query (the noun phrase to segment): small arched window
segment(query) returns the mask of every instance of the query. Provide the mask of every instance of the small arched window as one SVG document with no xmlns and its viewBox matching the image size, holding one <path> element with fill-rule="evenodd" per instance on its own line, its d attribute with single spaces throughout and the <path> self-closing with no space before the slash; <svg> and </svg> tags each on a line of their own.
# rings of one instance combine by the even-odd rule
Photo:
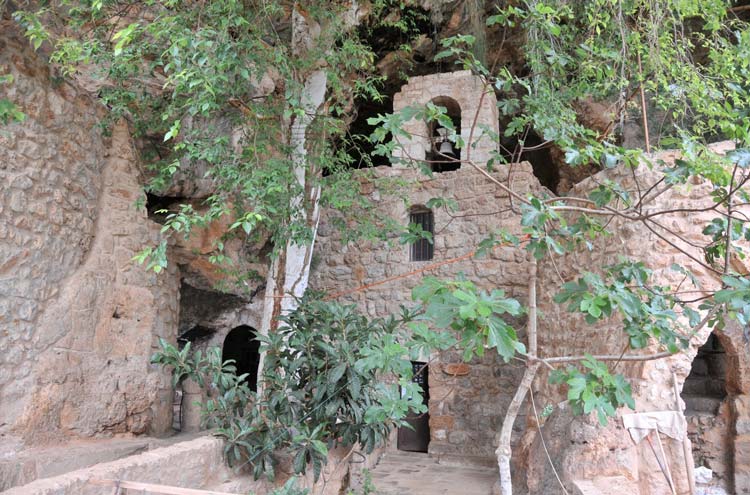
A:
<svg viewBox="0 0 750 495">
<path fill-rule="evenodd" d="M 433 213 L 430 209 L 423 207 L 413 207 L 410 211 L 409 223 L 418 226 L 424 231 L 430 234 L 429 238 L 420 238 L 410 245 L 410 261 L 428 261 L 433 259 L 434 251 L 434 218 Z"/>
</svg>

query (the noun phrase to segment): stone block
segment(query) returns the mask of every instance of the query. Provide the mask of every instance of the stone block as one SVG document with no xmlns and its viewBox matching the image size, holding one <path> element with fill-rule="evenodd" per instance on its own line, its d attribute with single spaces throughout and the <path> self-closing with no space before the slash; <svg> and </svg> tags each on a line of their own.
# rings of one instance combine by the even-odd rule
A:
<svg viewBox="0 0 750 495">
<path fill-rule="evenodd" d="M 737 435 L 750 435 L 750 395 L 741 395 L 736 397 L 735 397 L 733 405 L 734 411 L 734 415 L 736 419 L 735 424 L 735 431 Z"/>
<path fill-rule="evenodd" d="M 9 204 L 10 208 L 13 212 L 20 213 L 24 212 L 27 204 L 26 197 L 25 193 L 19 190 L 16 190 L 11 193 Z"/>
<path fill-rule="evenodd" d="M 32 187 L 33 183 L 31 179 L 26 175 L 20 175 L 13 179 L 11 183 L 11 187 L 17 189 L 26 190 Z"/>
<path fill-rule="evenodd" d="M 452 430 L 454 426 L 455 422 L 455 418 L 452 416 L 442 415 L 444 416 L 430 416 L 429 424 L 431 429 L 442 430 Z"/>
<path fill-rule="evenodd" d="M 451 444 L 456 445 L 461 445 L 466 443 L 470 439 L 467 433 L 463 431 L 453 431 L 448 434 L 448 439 Z"/>
</svg>

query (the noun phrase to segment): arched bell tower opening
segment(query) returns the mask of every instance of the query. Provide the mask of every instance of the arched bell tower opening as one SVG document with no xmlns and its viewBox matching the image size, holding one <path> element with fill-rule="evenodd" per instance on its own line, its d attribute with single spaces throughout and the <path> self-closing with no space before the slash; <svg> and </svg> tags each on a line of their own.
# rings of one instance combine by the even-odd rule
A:
<svg viewBox="0 0 750 495">
<path fill-rule="evenodd" d="M 249 326 L 245 325 L 241 325 L 231 330 L 225 338 L 222 350 L 222 361 L 234 360 L 237 375 L 248 374 L 245 380 L 247 384 L 252 391 L 257 391 L 257 386 L 258 370 L 260 359 L 260 355 L 259 351 L 260 343 L 256 338 L 256 330 Z"/>
<path fill-rule="evenodd" d="M 438 173 L 456 170 L 460 168 L 460 157 L 461 151 L 455 139 L 461 135 L 461 109 L 459 103 L 453 98 L 446 96 L 438 96 L 430 102 L 436 106 L 443 107 L 452 124 L 454 136 L 451 136 L 451 130 L 440 124 L 436 119 L 427 123 L 428 133 L 430 138 L 429 147 L 425 152 L 425 158 L 433 171 Z"/>
<path fill-rule="evenodd" d="M 414 77 L 394 95 L 393 110 L 397 113 L 409 107 L 423 108 L 429 103 L 444 107 L 455 128 L 456 135 L 461 137 L 463 144 L 459 149 L 453 148 L 456 158 L 482 164 L 497 156 L 498 147 L 499 121 L 496 97 L 492 88 L 487 86 L 481 78 L 466 70 Z M 414 162 L 425 161 L 425 165 L 430 165 L 442 145 L 443 149 L 447 151 L 448 147 L 437 123 L 427 122 L 423 119 L 415 117 L 403 124 L 402 128 L 409 136 L 397 139 L 398 145 L 392 154 L 395 159 L 394 167 L 407 167 Z M 438 172 L 460 169 L 460 163 L 439 156 L 433 171 Z"/>
</svg>

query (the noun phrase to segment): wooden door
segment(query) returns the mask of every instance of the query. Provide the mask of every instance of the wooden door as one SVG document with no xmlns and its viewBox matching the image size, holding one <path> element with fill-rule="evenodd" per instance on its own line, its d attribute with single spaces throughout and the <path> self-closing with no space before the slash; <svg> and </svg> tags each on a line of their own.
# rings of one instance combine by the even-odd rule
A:
<svg viewBox="0 0 750 495">
<path fill-rule="evenodd" d="M 412 413 L 406 418 L 406 422 L 413 428 L 404 427 L 400 427 L 398 431 L 397 446 L 398 450 L 417 452 L 427 452 L 430 439 L 429 420 L 429 414 L 426 412 L 422 414 L 416 414 Z M 429 405 L 428 369 L 426 363 L 418 362 L 412 362 L 413 374 L 414 372 L 413 381 L 421 386 L 424 404 Z"/>
</svg>

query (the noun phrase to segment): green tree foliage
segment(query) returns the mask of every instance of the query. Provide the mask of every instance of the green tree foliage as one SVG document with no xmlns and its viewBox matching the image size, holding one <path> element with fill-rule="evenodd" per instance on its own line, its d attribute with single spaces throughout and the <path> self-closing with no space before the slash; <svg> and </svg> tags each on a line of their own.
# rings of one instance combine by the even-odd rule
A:
<svg viewBox="0 0 750 495">
<path fill-rule="evenodd" d="M 155 142 L 146 152 L 152 176 L 148 189 L 158 195 L 179 172 L 189 178 L 197 163 L 214 183 L 214 190 L 198 212 L 186 206 L 177 214 L 171 212 L 163 230 L 188 236 L 193 229 L 225 215 L 234 219 L 226 235 L 271 235 L 276 250 L 288 241 L 310 243 L 312 230 L 297 212 L 311 205 L 292 200 L 301 194 L 295 176 L 296 153 L 289 143 L 293 123 L 305 113 L 302 100 L 306 78 L 314 70 L 323 69 L 328 80 L 325 102 L 307 130 L 306 187 L 322 186 L 321 204 L 350 213 L 356 206 L 361 219 L 369 209 L 347 165 L 351 159 L 343 150 L 348 117 L 354 97 L 378 98 L 378 78 L 372 74 L 373 54 L 352 29 L 347 29 L 345 19 L 356 15 L 348 2 L 313 1 L 298 5 L 281 2 L 223 0 L 207 2 L 149 0 L 145 2 L 68 1 L 34 10 L 18 10 L 13 14 L 37 49 L 45 42 L 54 48 L 50 60 L 68 77 L 86 76 L 99 84 L 99 98 L 109 107 L 108 122 L 124 117 L 130 121 L 137 136 Z M 166 261 L 164 249 L 150 248 L 138 259 L 155 269 L 162 269 Z M 316 36 L 302 36 L 300 24 L 309 25 Z M 377 231 L 360 229 L 378 236 Z"/>
<path fill-rule="evenodd" d="M 686 348 L 690 340 L 705 323 L 722 326 L 725 314 L 747 325 L 750 315 L 746 278 L 734 271 L 729 257 L 746 258 L 749 218 L 737 208 L 748 206 L 750 173 L 750 102 L 747 83 L 750 78 L 750 29 L 722 2 L 676 1 L 653 2 L 606 0 L 573 2 L 531 0 L 499 8 L 486 24 L 524 33 L 525 72 L 515 74 L 507 68 L 486 69 L 473 54 L 474 37 L 462 34 L 441 41 L 443 50 L 435 57 L 474 71 L 498 97 L 498 106 L 508 123 L 501 134 L 518 138 L 521 150 L 529 130 L 543 137 L 543 145 L 560 147 L 569 166 L 650 168 L 662 175 L 654 187 L 641 189 L 636 176 L 634 187 L 627 188 L 615 181 L 605 180 L 585 198 L 516 194 L 511 185 L 493 181 L 519 204 L 517 219 L 524 239 L 501 232 L 480 242 L 477 253 L 485 253 L 500 243 L 522 245 L 538 260 L 549 260 L 575 250 L 597 250 L 603 236 L 613 235 L 612 226 L 628 223 L 645 232 L 654 232 L 670 241 L 674 233 L 663 227 L 662 216 L 673 213 L 669 207 L 654 208 L 653 200 L 668 189 L 702 181 L 712 186 L 711 203 L 679 211 L 713 211 L 717 216 L 702 229 L 706 239 L 702 257 L 685 253 L 724 284 L 696 301 L 680 292 L 680 286 L 661 286 L 642 260 L 625 260 L 562 282 L 554 301 L 581 315 L 590 326 L 619 321 L 630 350 L 651 349 L 642 359 L 664 357 Z M 622 375 L 610 375 L 606 364 L 593 356 L 553 356 L 550 348 L 526 359 L 529 366 L 540 359 L 550 366 L 577 361 L 552 374 L 554 383 L 565 384 L 575 413 L 596 412 L 603 423 L 622 405 L 633 406 L 630 388 Z M 477 335 L 492 336 L 491 327 L 474 308 L 489 295 L 468 284 L 458 293 L 455 285 L 467 282 L 429 280 L 414 292 L 416 298 L 439 309 L 427 312 L 434 325 L 459 331 L 458 342 L 470 349 Z M 655 160 L 639 149 L 625 149 L 622 138 L 624 113 L 644 110 L 634 98 L 642 88 L 650 104 L 645 110 L 657 113 L 665 123 L 654 144 L 681 151 L 673 166 Z M 410 138 L 402 124 L 414 117 L 453 129 L 443 116 L 446 110 L 430 105 L 370 119 L 381 127 L 371 137 L 379 153 L 390 154 L 399 144 L 384 141 L 391 134 L 402 142 Z M 578 104 L 589 100 L 605 102 L 612 111 L 607 129 L 586 127 Z M 516 331 L 503 330 L 493 343 L 505 359 L 526 355 Z M 509 157 L 499 152 L 487 164 L 469 161 L 463 165 L 490 172 Z M 707 146 L 718 139 L 733 140 L 737 150 L 723 155 Z M 476 125 L 474 135 L 502 139 L 491 130 Z M 696 278 L 681 266 L 674 268 L 694 283 Z M 625 353 L 620 349 L 604 359 L 615 361 Z M 400 160 L 424 170 L 429 165 Z M 457 147 L 466 147 L 454 136 Z"/>
<path fill-rule="evenodd" d="M 26 116 L 12 101 L 6 98 L 0 98 L 0 122 L 4 125 L 14 122 L 23 122 Z M 0 85 L 7 84 L 11 84 L 13 81 L 13 76 L 8 74 L 4 75 L 0 74 Z"/>
<path fill-rule="evenodd" d="M 369 320 L 357 311 L 356 306 L 323 301 L 322 294 L 309 291 L 296 311 L 282 317 L 278 331 L 260 339 L 266 356 L 261 392 L 251 392 L 244 381 L 245 375 L 237 376 L 232 361 L 222 363 L 220 349 L 212 348 L 206 353 L 191 351 L 189 344 L 179 350 L 162 339 L 162 348 L 153 358 L 153 362 L 173 367 L 175 383 L 189 377 L 210 392 L 204 407 L 204 424 L 227 440 L 226 452 L 233 465 L 251 467 L 256 477 L 264 474 L 272 479 L 280 455 L 290 455 L 295 473 L 303 473 L 311 466 L 317 479 L 327 459 L 328 449 L 341 445 L 351 447 L 358 444 L 368 453 L 385 441 L 391 428 L 405 424 L 403 420 L 409 411 L 426 412 L 419 385 L 413 382 L 410 357 L 416 360 L 425 350 L 448 347 L 454 343 L 449 337 L 431 332 L 414 331 L 418 314 L 405 310 L 397 317 Z M 383 382 L 382 377 L 391 377 L 391 381 Z"/>
</svg>

